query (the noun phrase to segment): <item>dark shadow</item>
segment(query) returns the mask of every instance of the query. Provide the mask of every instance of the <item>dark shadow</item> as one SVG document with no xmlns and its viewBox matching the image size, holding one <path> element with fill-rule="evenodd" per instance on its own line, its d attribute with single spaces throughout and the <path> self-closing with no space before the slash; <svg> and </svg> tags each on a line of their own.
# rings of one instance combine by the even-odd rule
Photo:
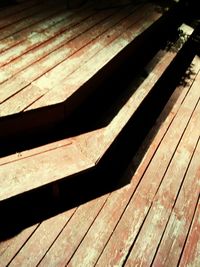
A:
<svg viewBox="0 0 200 267">
<path fill-rule="evenodd" d="M 178 33 L 172 40 L 168 41 L 166 46 L 165 49 L 166 51 L 170 51 L 176 53 L 178 52 L 183 45 L 189 38 L 189 35 L 183 32 L 184 31 L 180 29 L 179 28 Z"/>
<path fill-rule="evenodd" d="M 17 0 L 1 0 L 0 3 L 0 12 L 1 10 L 2 9 L 8 7 L 13 6 L 18 4 Z"/>
<path fill-rule="evenodd" d="M 179 84 L 181 86 L 185 86 L 189 85 L 189 80 L 190 82 L 191 78 L 195 73 L 193 70 L 194 65 L 192 63 L 187 70 L 181 78 Z"/>
</svg>

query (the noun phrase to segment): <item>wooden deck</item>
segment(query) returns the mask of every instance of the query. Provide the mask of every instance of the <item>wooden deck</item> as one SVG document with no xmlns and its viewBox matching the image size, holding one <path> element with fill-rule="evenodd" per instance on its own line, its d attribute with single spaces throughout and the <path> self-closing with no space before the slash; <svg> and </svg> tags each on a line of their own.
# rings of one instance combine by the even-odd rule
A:
<svg viewBox="0 0 200 267">
<path fill-rule="evenodd" d="M 54 1 L 20 0 L 19 4 L 0 9 L 0 193 L 0 267 L 9 266 L 76 266 L 159 266 L 170 267 L 177 266 L 200 267 L 200 261 L 200 103 L 200 60 L 193 36 L 193 29 L 180 21 L 182 6 L 177 3 L 164 7 L 158 2 L 142 1 L 116 8 L 105 8 L 94 6 L 91 1 L 76 9 L 69 9 L 65 0 Z M 177 38 L 172 47 L 162 45 L 167 41 L 167 31 L 172 31 Z M 158 34 L 161 40 L 153 50 L 147 48 Z M 191 63 L 178 86 L 174 84 L 189 63 Z M 36 142 L 41 133 L 46 140 Z M 124 63 L 128 64 L 130 71 L 124 70 Z M 147 57 L 146 61 L 142 60 L 144 49 Z M 63 122 L 70 125 L 59 129 Z M 87 119 L 93 113 L 96 120 Z M 133 61 L 131 66 L 128 57 Z"/>
<path fill-rule="evenodd" d="M 101 266 L 185 266 L 200 267 L 200 204 L 200 114 L 200 59 L 197 55 L 193 60 L 190 70 L 190 76 L 186 82 L 176 88 L 151 131 L 144 141 L 143 145 L 122 177 L 120 183 L 120 188 L 99 196 L 56 215 L 28 227 L 13 237 L 0 243 L 0 266 Z M 138 161 L 141 162 L 135 171 Z"/>
<path fill-rule="evenodd" d="M 54 1 L 30 1 L 23 1 L 18 5 L 6 10 L 0 11 L 3 16 L 0 20 L 0 51 L 1 55 L 0 60 L 1 73 L 0 78 L 0 127 L 5 130 L 0 132 L 1 137 L 6 137 L 31 131 L 35 128 L 40 129 L 53 125 L 69 116 L 78 105 L 85 100 L 92 90 L 94 81 L 91 77 L 98 76 L 102 81 L 102 69 L 109 73 L 111 61 L 118 56 L 140 35 L 163 16 L 156 4 L 139 1 L 137 5 L 128 5 L 121 8 L 98 9 L 89 2 L 87 5 L 75 10 L 66 8 L 66 1 L 62 0 Z M 121 64 L 118 57 L 117 62 Z M 99 83 L 98 79 L 95 83 Z"/>
<path fill-rule="evenodd" d="M 93 86 L 83 87 L 94 78 L 99 81 L 95 75 L 100 73 L 104 70 L 103 75 L 107 76 L 104 69 L 107 65 L 107 72 L 113 59 L 120 63 L 119 54 L 137 42 L 143 36 L 152 37 L 162 31 L 162 27 L 155 27 L 161 18 L 165 20 L 160 25 L 166 25 L 165 13 L 158 12 L 155 4 L 140 2 L 136 5 L 129 5 L 119 9 L 96 10 L 90 3 L 77 10 L 71 10 L 64 8 L 65 4 L 61 2 L 57 7 L 52 0 L 38 5 L 31 1 L 36 16 L 28 14 L 25 2 L 20 3 L 22 11 L 18 17 L 6 15 L 2 23 L 1 55 L 0 59 L 1 65 L 0 102 L 0 134 L 1 138 L 0 145 L 4 145 L 4 136 L 10 141 L 5 146 L 12 146 L 15 135 L 27 130 L 32 130 L 36 125 L 45 128 L 50 131 L 48 127 L 51 121 L 60 121 L 59 116 L 63 119 L 68 112 L 72 103 L 74 108 L 87 98 L 86 87 L 90 90 Z M 0 202 L 21 194 L 74 175 L 95 167 L 118 137 L 138 109 L 148 96 L 165 73 L 181 50 L 185 41 L 183 41 L 181 46 L 173 52 L 166 49 L 158 49 L 150 62 L 146 63 L 147 78 L 139 75 L 132 80 L 129 86 L 120 88 L 124 95 L 120 94 L 120 105 L 116 99 L 111 100 L 118 106 L 114 113 L 106 115 L 106 121 L 103 126 L 94 128 L 90 131 L 84 131 L 77 135 L 69 138 L 64 137 L 55 142 L 49 142 L 43 145 L 37 145 L 31 149 L 23 149 L 12 151 L 9 156 L 0 157 L 0 179 L 1 185 Z M 181 29 L 189 36 L 192 32 L 192 28 L 185 26 Z M 10 10 L 10 14 L 20 7 L 17 6 Z M 66 95 L 74 94 L 70 101 Z M 106 89 L 116 94 L 113 89 L 109 87 Z M 25 112 L 33 106 L 32 112 Z M 12 25 L 16 22 L 17 31 Z M 152 27 L 157 30 L 148 32 Z M 110 110 L 110 104 L 107 103 L 107 109 Z M 28 23 L 23 17 L 28 17 Z M 134 77 L 135 72 L 129 74 Z M 41 11 L 42 18 L 38 17 Z M 41 110 L 46 111 L 44 115 Z M 7 38 L 4 34 L 8 34 Z"/>
</svg>

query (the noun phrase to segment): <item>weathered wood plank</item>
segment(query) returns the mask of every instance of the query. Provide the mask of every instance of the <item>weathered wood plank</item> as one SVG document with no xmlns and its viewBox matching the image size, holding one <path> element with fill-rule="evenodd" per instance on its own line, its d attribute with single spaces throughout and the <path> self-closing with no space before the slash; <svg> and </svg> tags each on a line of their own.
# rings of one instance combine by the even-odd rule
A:
<svg viewBox="0 0 200 267">
<path fill-rule="evenodd" d="M 134 242 L 139 230 L 143 223 L 152 204 L 152 202 L 161 182 L 163 177 L 176 149 L 182 135 L 192 114 L 197 102 L 199 99 L 199 93 L 192 86 L 193 90 L 190 90 L 186 98 L 173 121 L 170 127 L 164 137 L 161 144 L 157 150 L 140 183 L 120 221 L 98 261 L 97 266 L 116 265 L 120 265 L 125 261 L 130 248 Z"/>
<path fill-rule="evenodd" d="M 39 266 L 66 266 L 67 262 L 69 261 L 71 257 L 78 247 L 87 232 L 95 220 L 97 216 L 104 206 L 109 195 L 107 194 L 100 197 L 82 205 L 79 207 L 73 217 L 65 227 L 54 243 L 46 254 L 42 261 L 40 262 Z"/>
<path fill-rule="evenodd" d="M 195 211 L 197 203 L 199 198 L 200 190 L 199 160 L 200 150 L 200 142 L 199 142 L 188 170 L 183 184 L 172 212 L 165 231 L 158 249 L 155 259 L 153 263 L 154 266 L 177 266 L 182 251 L 186 240 L 187 236 Z"/>
<path fill-rule="evenodd" d="M 166 226 L 174 205 L 181 186 L 184 180 L 185 174 L 189 165 L 198 141 L 200 134 L 200 123 L 199 119 L 200 109 L 200 104 L 194 112 L 185 132 L 179 144 L 171 162 L 165 174 L 162 182 L 153 200 L 153 203 L 145 221 L 142 227 L 131 251 L 125 266 L 150 266 Z"/>
<path fill-rule="evenodd" d="M 27 228 L 20 233 L 16 236 L 11 239 L 9 239 L 5 241 L 0 242 L 0 266 L 3 267 L 8 265 L 9 263 L 20 250 L 37 228 L 39 224 L 37 224 L 28 228 Z"/>
<path fill-rule="evenodd" d="M 36 47 L 41 50 L 35 59 L 36 63 L 30 66 L 29 60 L 32 59 L 33 61 L 33 56 L 29 56 L 26 60 L 25 55 L 22 62 L 19 61 L 19 64 L 24 64 L 24 60 L 26 61 L 25 65 L 29 68 L 22 68 L 21 72 L 2 84 L 0 86 L 0 99 L 2 103 L 7 99 L 21 90 L 28 85 L 37 78 L 44 74 L 47 71 L 53 67 L 61 62 L 66 53 L 65 49 L 61 49 L 60 53 L 56 53 L 56 49 L 60 48 L 66 43 L 79 34 L 88 28 L 88 21 L 78 26 L 73 27 L 68 31 L 66 24 L 66 31 L 57 35 L 50 41 L 45 43 L 43 47 Z M 86 12 L 82 16 L 78 16 L 72 19 L 69 18 L 68 24 L 75 24 L 74 19 L 77 23 L 90 15 Z M 37 59 L 40 59 L 44 57 L 43 61 L 37 62 Z M 49 58 L 48 54 L 54 51 L 55 51 Z M 15 47 L 11 50 L 14 56 Z M 19 66 L 13 67 L 14 71 Z M 37 33 L 34 38 L 37 39 Z M 42 67 L 38 68 L 41 64 Z M 29 49 L 30 47 L 24 47 Z M 44 50 L 47 49 L 47 52 Z M 9 69 L 8 72 L 9 74 Z"/>
<path fill-rule="evenodd" d="M 74 143 L 70 145 L 66 144 L 66 146 L 59 147 L 56 149 L 40 154 L 38 154 L 33 157 L 24 158 L 20 160 L 16 161 L 11 164 L 5 164 L 1 166 L 0 179 L 1 183 L 0 200 L 2 200 L 10 197 L 30 190 L 52 182 L 59 179 L 69 176 L 86 169 L 93 167 L 94 163 L 92 162 L 83 155 L 80 150 L 79 151 Z M 10 169 L 12 164 L 12 170 L 10 173 Z"/>
<path fill-rule="evenodd" d="M 113 12 L 105 12 L 102 14 L 97 14 L 79 28 L 80 35 L 62 46 L 62 47 L 51 54 L 49 59 L 45 58 L 41 60 L 35 55 L 44 53 L 43 56 L 49 52 L 48 46 L 40 47 L 40 49 L 27 55 L 24 58 L 24 64 L 22 63 L 23 59 L 20 58 L 19 64 L 16 64 L 10 69 L 5 68 L 4 76 L 7 80 L 8 75 L 12 75 L 12 72 L 19 71 L 23 65 L 27 64 L 27 56 L 30 56 L 30 60 L 34 61 L 36 59 L 40 60 L 29 68 L 35 70 L 35 73 L 34 77 L 30 76 L 25 85 L 32 83 L 21 91 L 16 95 L 6 101 L 5 103 L 1 104 L 0 109 L 1 116 L 11 114 L 22 111 L 32 103 L 33 103 L 45 93 L 52 88 L 59 85 L 62 79 L 77 69 L 82 64 L 99 51 L 106 45 L 114 40 L 123 29 L 125 22 L 130 21 L 130 18 L 124 20 L 121 20 L 133 11 L 128 9 L 109 17 Z M 32 82 L 38 72 L 39 78 Z M 41 64 L 45 66 L 42 70 L 38 68 Z M 14 79 L 13 83 L 22 75 L 20 74 Z M 87 32 L 81 33 L 85 29 L 89 28 Z M 57 62 L 51 59 L 56 56 Z M 50 49 L 54 48 L 51 41 Z M 17 89 L 20 90 L 21 86 L 20 84 Z M 46 71 L 47 71 L 44 76 L 40 77 Z M 15 91 L 17 86 L 15 83 Z M 61 42 L 59 40 L 59 47 Z M 121 24 L 117 23 L 121 22 Z"/>
<path fill-rule="evenodd" d="M 123 49 L 132 41 L 146 29 L 156 21 L 162 15 L 156 12 L 154 6 L 147 9 L 141 16 L 139 20 L 135 22 L 133 16 L 133 22 L 131 27 L 129 24 L 129 28 L 114 41 L 105 47 L 96 55 L 89 60 L 75 72 L 66 79 L 63 80 L 62 84 L 58 87 L 56 87 L 56 90 L 52 90 L 37 101 L 34 105 L 29 107 L 28 110 L 39 107 L 43 106 L 47 106 L 51 105 L 65 101 L 77 91 L 77 88 L 79 88 L 102 68 Z M 93 68 L 90 67 L 93 66 Z"/>
<path fill-rule="evenodd" d="M 112 192 L 105 205 L 99 214 L 94 223 L 91 227 L 83 240 L 68 264 L 68 266 L 80 266 L 81 263 L 83 267 L 84 266 L 94 266 L 102 252 L 120 219 L 120 218 L 141 178 L 141 175 L 137 175 L 133 177 L 131 184 L 128 185 L 114 192 Z"/>
<path fill-rule="evenodd" d="M 73 31 L 72 30 L 72 27 L 76 25 L 87 18 L 89 18 L 91 15 L 95 13 L 95 11 L 91 9 L 86 10 L 83 10 L 75 16 L 73 16 L 73 12 L 71 12 L 67 13 L 68 17 L 52 26 L 50 29 L 46 29 L 41 32 L 37 33 L 30 34 L 30 35 L 27 39 L 5 51 L 1 53 L 0 64 L 1 67 L 7 64 L 15 59 L 19 57 L 36 47 L 61 34 Z M 71 31 L 68 30 L 70 29 Z"/>
<path fill-rule="evenodd" d="M 193 221 L 186 244 L 184 248 L 183 254 L 182 254 L 179 266 L 181 267 L 185 266 L 200 266 L 200 201 L 199 199 L 198 203 Z"/>
<path fill-rule="evenodd" d="M 30 8 L 20 11 L 16 13 L 12 14 L 12 16 L 6 17 L 0 19 L 0 29 L 2 33 L 2 34 L 0 38 L 1 39 L 5 38 L 4 37 L 4 31 L 6 31 L 6 27 L 12 24 L 12 25 L 15 29 L 15 24 L 17 25 L 21 20 L 26 21 L 28 22 L 29 18 L 30 17 L 38 13 L 43 6 L 43 8 L 47 5 L 52 4 L 52 0 L 50 1 L 45 1 L 45 3 L 37 1 L 36 0 L 36 5 L 30 6 Z"/>
<path fill-rule="evenodd" d="M 19 153 L 17 153 L 4 157 L 0 158 L 0 166 L 11 163 L 15 161 L 16 161 L 30 157 L 33 157 L 34 155 L 38 155 L 49 151 L 70 145 L 73 143 L 73 139 L 69 138 L 67 139 L 65 139 L 55 142 L 45 145 L 44 145 L 40 147 L 34 148 L 30 150 L 26 150 Z"/>
<path fill-rule="evenodd" d="M 10 263 L 9 266 L 37 266 L 37 265 L 43 257 L 57 237 L 58 237 L 60 233 L 65 226 L 70 220 L 76 211 L 76 208 L 75 208 L 65 212 L 54 217 L 52 217 L 46 220 L 40 224 L 34 233 L 24 245 L 19 252 L 18 252 Z"/>
<path fill-rule="evenodd" d="M 60 4 L 58 5 L 54 4 L 56 5 L 47 5 L 45 11 L 41 11 L 41 7 L 38 12 L 35 16 L 31 16 L 28 20 L 23 20 L 19 22 L 14 25 L 12 25 L 3 30 L 1 30 L 1 34 L 0 51 L 1 53 L 6 50 L 13 46 L 14 46 L 23 41 L 33 32 L 40 32 L 50 27 L 64 19 L 69 14 L 69 10 L 68 13 L 65 7 L 65 6 Z"/>
</svg>

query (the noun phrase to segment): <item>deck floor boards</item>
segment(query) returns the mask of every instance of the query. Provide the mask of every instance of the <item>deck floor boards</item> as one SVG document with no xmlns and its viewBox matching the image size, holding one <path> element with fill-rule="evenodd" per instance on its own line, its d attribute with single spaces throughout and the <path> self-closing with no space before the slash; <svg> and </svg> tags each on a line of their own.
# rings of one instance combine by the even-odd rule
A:
<svg viewBox="0 0 200 267">
<path fill-rule="evenodd" d="M 200 61 L 197 56 L 193 62 L 198 71 L 195 81 L 177 87 L 148 137 L 151 142 L 136 171 L 134 170 L 136 156 L 121 180 L 131 177 L 130 183 L 112 192 L 103 195 L 79 206 L 75 207 L 24 230 L 16 236 L 0 243 L 0 260 L 2 267 L 10 262 L 9 266 L 35 266 L 39 263 L 39 266 L 73 266 L 179 266 L 199 266 L 199 214 L 200 176 L 199 172 L 200 166 L 199 158 L 200 152 L 200 127 L 199 123 L 200 107 L 200 93 L 198 89 L 200 82 Z"/>
<path fill-rule="evenodd" d="M 0 65 L 1 69 L 0 80 L 0 119 L 4 121 L 10 121 L 10 115 L 25 113 L 25 111 L 35 110 L 44 107 L 49 107 L 55 104 L 61 104 L 70 99 L 89 80 L 138 36 L 158 20 L 163 15 L 156 8 L 155 4 L 146 3 L 140 3 L 136 5 L 129 5 L 119 9 L 114 8 L 105 10 L 98 10 L 89 3 L 87 5 L 75 10 L 68 10 L 65 6 L 64 1 L 60 0 L 57 6 L 54 1 L 44 1 L 44 3 L 34 5 L 31 7 L 22 11 L 22 17 L 18 21 L 8 22 L 8 25 L 0 29 L 1 33 L 0 52 L 1 50 Z M 59 110 L 58 120 L 67 115 Z M 23 15 L 27 12 L 27 18 L 23 19 Z M 36 13 L 31 14 L 33 8 Z M 84 94 L 78 99 L 82 99 Z"/>
<path fill-rule="evenodd" d="M 200 57 L 196 56 L 191 65 L 191 76 L 182 84 L 177 86 L 156 122 L 129 166 L 117 182 L 115 190 L 110 190 L 71 206 L 63 210 L 62 206 L 54 215 L 44 215 L 41 220 L 35 220 L 13 236 L 0 241 L 0 267 L 32 266 L 92 266 L 154 266 L 158 267 L 189 266 L 200 267 L 200 105 Z M 89 1 L 88 6 L 73 10 L 65 10 L 67 0 L 58 0 L 60 5 L 56 5 L 55 1 L 23 0 L 18 5 L 0 10 L 0 78 L 0 118 L 17 113 L 21 113 L 64 101 L 130 43 L 139 34 L 160 18 L 161 14 L 155 11 L 155 6 L 150 4 L 142 4 L 135 7 L 131 5 L 119 9 L 111 9 L 100 11 L 92 8 Z M 5 202 L 16 193 L 21 195 L 21 185 L 25 187 L 24 192 L 55 181 L 57 177 L 66 177 L 93 167 L 100 160 L 154 85 L 160 78 L 177 54 L 159 50 L 149 75 L 137 89 L 131 88 L 131 96 L 105 127 L 18 153 L 0 158 L 1 185 L 2 185 L 0 201 Z M 53 204 L 61 206 L 60 199 L 55 198 Z M 15 223 L 15 217 L 9 224 Z M 53 190 L 59 189 L 54 185 Z M 62 106 L 62 113 L 66 112 Z"/>
</svg>

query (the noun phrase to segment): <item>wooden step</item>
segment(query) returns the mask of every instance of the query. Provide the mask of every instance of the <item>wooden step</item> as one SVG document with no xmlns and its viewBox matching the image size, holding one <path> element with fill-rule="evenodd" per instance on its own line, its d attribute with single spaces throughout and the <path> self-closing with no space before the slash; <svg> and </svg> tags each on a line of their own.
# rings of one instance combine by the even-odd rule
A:
<svg viewBox="0 0 200 267">
<path fill-rule="evenodd" d="M 11 155 L 0 159 L 0 177 L 1 185 L 0 200 L 4 200 L 31 190 L 54 182 L 64 178 L 69 177 L 95 167 L 99 161 L 117 138 L 137 110 L 145 100 L 176 58 L 177 54 L 181 52 L 181 46 L 176 51 L 164 50 L 160 50 L 146 67 L 146 70 L 148 74 L 146 78 L 140 76 L 136 77 L 126 89 L 124 94 L 129 95 L 128 100 L 124 102 L 120 110 L 112 118 L 109 124 L 102 128 L 76 136 L 65 139 L 39 147 Z M 186 25 L 183 25 L 182 28 L 187 34 L 191 34 L 192 29 Z M 180 40 L 176 41 L 180 44 Z"/>
<path fill-rule="evenodd" d="M 31 221 L 25 229 L 21 227 L 12 237 L 0 242 L 0 266 L 77 266 L 121 266 L 126 265 L 135 266 L 139 263 L 144 266 L 157 265 L 177 266 L 178 261 L 181 266 L 198 266 L 199 260 L 199 203 L 199 181 L 198 177 L 200 145 L 199 141 L 200 127 L 199 114 L 200 110 L 199 99 L 200 95 L 198 90 L 200 65 L 200 60 L 197 56 L 190 67 L 190 78 L 187 71 L 187 83 L 177 86 L 147 139 L 151 140 L 148 148 L 135 172 L 135 156 L 124 176 L 120 178 L 124 185 L 117 189 L 93 198 L 89 201 L 85 201 L 70 207 L 65 208 L 62 213 L 58 212 L 52 216 L 47 215 L 36 221 Z M 20 214 L 13 208 L 10 213 L 9 223 L 14 230 Z M 27 205 L 28 211 L 22 219 L 23 223 L 34 211 L 34 207 Z M 68 203 L 68 197 L 65 192 L 63 202 Z M 111 179 L 112 172 L 106 176 Z M 8 216 L 8 212 L 5 208 L 5 216 Z M 2 216 L 1 222 L 6 218 Z M 92 191 L 90 186 L 87 191 Z M 7 227 L 7 237 L 9 232 Z"/>
<path fill-rule="evenodd" d="M 72 10 L 60 11 L 54 15 L 54 18 L 45 20 L 21 32 L 17 33 L 16 38 L 8 37 L 1 41 L 1 46 L 2 52 L 0 60 L 1 71 L 0 80 L 0 126 L 2 130 L 0 134 L 1 139 L 35 131 L 41 131 L 64 121 L 95 89 L 106 76 L 122 63 L 122 61 L 146 42 L 150 35 L 151 31 L 158 34 L 164 33 L 162 26 L 173 22 L 177 16 L 173 11 L 179 4 L 174 4 L 168 12 L 161 13 L 158 9 L 157 5 L 150 3 L 140 2 L 136 5 L 126 6 L 120 9 L 98 10 L 91 6 L 82 8 L 76 11 Z M 31 16 L 31 20 L 36 19 Z"/>
</svg>

